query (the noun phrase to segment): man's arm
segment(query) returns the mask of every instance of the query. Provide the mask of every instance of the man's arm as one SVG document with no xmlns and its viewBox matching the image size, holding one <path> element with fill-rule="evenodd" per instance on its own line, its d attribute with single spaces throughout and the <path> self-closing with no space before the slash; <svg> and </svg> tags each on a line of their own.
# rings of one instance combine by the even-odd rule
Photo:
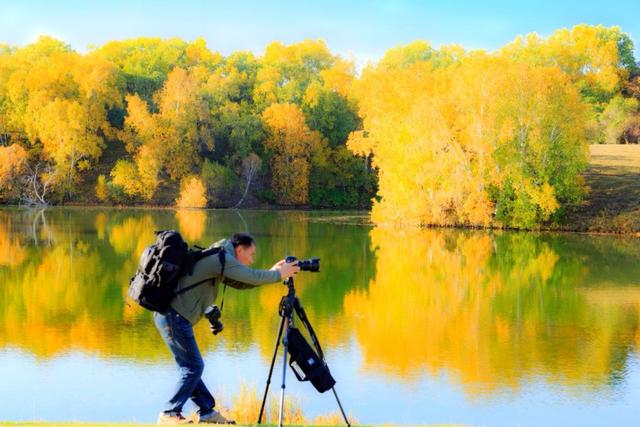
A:
<svg viewBox="0 0 640 427">
<path fill-rule="evenodd" d="M 232 255 L 226 253 L 224 275 L 224 283 L 236 289 L 242 289 L 253 288 L 261 285 L 279 282 L 282 278 L 279 270 L 274 269 L 268 270 L 254 269 L 243 265 Z"/>
</svg>

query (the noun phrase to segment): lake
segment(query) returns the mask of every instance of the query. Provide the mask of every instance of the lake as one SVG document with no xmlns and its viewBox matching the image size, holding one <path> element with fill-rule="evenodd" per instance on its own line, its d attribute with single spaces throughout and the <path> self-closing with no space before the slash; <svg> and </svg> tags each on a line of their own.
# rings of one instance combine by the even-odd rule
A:
<svg viewBox="0 0 640 427">
<path fill-rule="evenodd" d="M 512 425 L 638 425 L 640 395 L 640 242 L 637 238 L 572 234 L 442 229 L 387 229 L 371 227 L 366 213 L 330 212 L 55 208 L 44 210 L 1 208 L 0 213 L 0 363 L 2 420 L 154 421 L 165 399 L 169 397 L 177 373 L 172 357 L 153 325 L 151 313 L 126 300 L 126 290 L 143 248 L 154 241 L 154 231 L 175 228 L 191 243 L 205 246 L 236 231 L 250 231 L 258 242 L 255 268 L 268 268 L 287 255 L 321 258 L 320 273 L 302 272 L 296 276 L 296 290 L 322 345 L 344 407 L 358 423 Z M 231 408 L 249 395 L 261 401 L 279 325 L 278 305 L 287 288 L 280 283 L 249 290 L 227 289 L 222 319 L 225 331 L 213 337 L 205 320 L 194 327 L 206 365 L 204 379 L 222 407 Z M 338 411 L 332 392 L 318 394 L 309 383 L 298 382 L 289 369 L 285 397 L 309 420 Z M 282 373 L 280 349 L 271 388 L 274 399 L 279 394 Z"/>
</svg>

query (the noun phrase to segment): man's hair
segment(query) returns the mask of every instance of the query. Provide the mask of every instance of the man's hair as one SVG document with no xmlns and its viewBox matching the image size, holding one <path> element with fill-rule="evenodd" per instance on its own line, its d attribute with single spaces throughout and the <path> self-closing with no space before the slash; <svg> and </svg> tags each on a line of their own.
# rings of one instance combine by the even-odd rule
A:
<svg viewBox="0 0 640 427">
<path fill-rule="evenodd" d="M 246 233 L 236 233 L 234 234 L 233 234 L 230 240 L 234 248 L 241 246 L 247 247 L 253 245 L 255 245 L 255 240 L 250 234 Z"/>
</svg>

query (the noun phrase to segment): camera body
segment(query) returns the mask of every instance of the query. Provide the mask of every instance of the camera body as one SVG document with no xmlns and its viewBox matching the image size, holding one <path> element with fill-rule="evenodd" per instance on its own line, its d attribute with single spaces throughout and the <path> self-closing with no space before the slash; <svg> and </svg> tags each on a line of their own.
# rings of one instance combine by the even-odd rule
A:
<svg viewBox="0 0 640 427">
<path fill-rule="evenodd" d="M 299 267 L 301 271 L 319 272 L 320 266 L 320 258 L 312 258 L 303 260 L 299 260 L 294 256 L 288 256 L 285 258 L 285 262 L 290 263 L 297 261 L 296 265 Z"/>
<path fill-rule="evenodd" d="M 221 316 L 221 312 L 220 308 L 216 305 L 211 305 L 205 309 L 204 315 L 210 323 L 210 327 L 213 334 L 216 335 L 222 331 L 224 327 L 220 320 Z"/>
</svg>

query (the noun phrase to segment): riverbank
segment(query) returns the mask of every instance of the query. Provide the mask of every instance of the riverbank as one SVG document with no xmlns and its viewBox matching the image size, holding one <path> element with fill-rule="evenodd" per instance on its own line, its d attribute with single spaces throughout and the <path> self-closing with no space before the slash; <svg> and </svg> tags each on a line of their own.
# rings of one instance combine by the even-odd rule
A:
<svg viewBox="0 0 640 427">
<path fill-rule="evenodd" d="M 568 207 L 566 224 L 541 227 L 545 231 L 556 231 L 607 234 L 640 235 L 640 145 L 590 145 L 590 155 L 588 167 L 582 176 L 589 190 L 581 204 Z M 304 208 L 294 208 L 276 205 L 260 204 L 246 209 L 253 211 L 323 211 L 318 209 Z M 326 209 L 327 212 L 343 212 L 350 222 L 354 217 L 358 217 L 359 224 L 370 224 L 366 212 L 359 210 L 342 210 Z M 135 204 L 128 206 L 108 206 L 115 209 L 155 209 L 174 210 L 176 206 Z M 102 208 L 106 205 L 87 203 L 71 202 L 64 205 L 68 207 Z"/>
<path fill-rule="evenodd" d="M 155 426 L 158 424 L 128 423 L 95 423 L 73 422 L 0 422 L 0 426 L 25 427 L 148 427 Z M 436 425 L 420 425 L 424 427 L 453 427 L 457 426 L 460 427 L 461 425 L 438 424 Z M 245 425 L 239 425 L 236 427 L 253 426 L 257 426 L 257 424 L 249 424 Z M 264 427 L 270 427 L 278 424 L 260 424 Z M 393 426 L 389 424 L 379 425 L 382 426 Z M 289 427 L 297 427 L 294 425 L 289 425 Z"/>
<path fill-rule="evenodd" d="M 0 426 L 25 427 L 146 427 L 155 426 L 158 424 L 129 423 L 96 423 L 74 422 L 44 422 L 39 421 L 37 422 L 0 422 Z"/>
</svg>

